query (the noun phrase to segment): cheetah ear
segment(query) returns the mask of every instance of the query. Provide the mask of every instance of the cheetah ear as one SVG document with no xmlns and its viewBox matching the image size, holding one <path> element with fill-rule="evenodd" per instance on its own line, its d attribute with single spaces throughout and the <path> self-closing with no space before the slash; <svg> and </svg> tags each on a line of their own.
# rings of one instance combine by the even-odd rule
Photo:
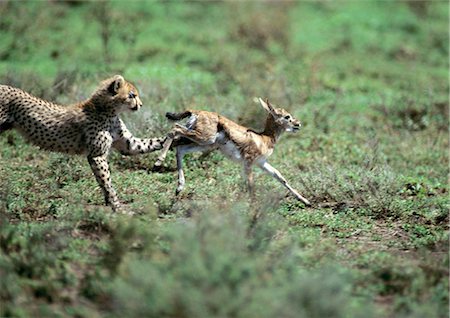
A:
<svg viewBox="0 0 450 318">
<path fill-rule="evenodd" d="M 123 77 L 121 75 L 117 75 L 113 77 L 112 81 L 108 87 L 108 91 L 113 95 L 116 95 L 121 87 L 122 87 L 125 81 Z"/>
</svg>

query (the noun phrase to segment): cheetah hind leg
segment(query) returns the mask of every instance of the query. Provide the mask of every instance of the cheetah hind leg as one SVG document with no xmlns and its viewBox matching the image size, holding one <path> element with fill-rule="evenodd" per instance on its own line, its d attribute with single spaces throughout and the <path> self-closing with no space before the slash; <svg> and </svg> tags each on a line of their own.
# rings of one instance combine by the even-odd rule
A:
<svg viewBox="0 0 450 318">
<path fill-rule="evenodd" d="M 6 111 L 0 108 L 0 133 L 13 128 L 13 122 L 9 119 Z"/>
</svg>

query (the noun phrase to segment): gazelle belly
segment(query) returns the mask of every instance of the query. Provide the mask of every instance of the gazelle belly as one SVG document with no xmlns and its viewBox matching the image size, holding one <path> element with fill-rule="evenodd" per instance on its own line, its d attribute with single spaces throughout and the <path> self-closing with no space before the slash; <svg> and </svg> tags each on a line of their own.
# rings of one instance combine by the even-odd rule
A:
<svg viewBox="0 0 450 318">
<path fill-rule="evenodd" d="M 242 161 L 242 156 L 240 151 L 236 145 L 235 143 L 230 140 L 227 140 L 220 144 L 219 148 L 222 153 L 230 159 L 237 162 Z"/>
</svg>

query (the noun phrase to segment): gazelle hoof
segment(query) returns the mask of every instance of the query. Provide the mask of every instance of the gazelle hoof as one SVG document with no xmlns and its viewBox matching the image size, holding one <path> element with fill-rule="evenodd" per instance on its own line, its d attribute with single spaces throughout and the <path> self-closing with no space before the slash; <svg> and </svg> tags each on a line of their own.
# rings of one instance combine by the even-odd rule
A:
<svg viewBox="0 0 450 318">
<path fill-rule="evenodd" d="M 163 165 L 163 161 L 157 160 L 154 164 L 154 165 L 152 169 L 153 172 L 157 172 L 162 170 Z"/>
<path fill-rule="evenodd" d="M 176 190 L 175 194 L 176 194 L 177 197 L 183 189 L 183 187 L 178 187 Z"/>
<path fill-rule="evenodd" d="M 308 201 L 310 200 L 308 200 L 299 194 L 295 193 L 295 197 L 305 205 L 305 206 L 310 207 L 311 207 L 311 203 Z"/>
<path fill-rule="evenodd" d="M 304 200 L 301 200 L 304 204 L 306 207 L 311 207 L 312 206 L 310 202 L 306 199 L 302 199 Z"/>
</svg>

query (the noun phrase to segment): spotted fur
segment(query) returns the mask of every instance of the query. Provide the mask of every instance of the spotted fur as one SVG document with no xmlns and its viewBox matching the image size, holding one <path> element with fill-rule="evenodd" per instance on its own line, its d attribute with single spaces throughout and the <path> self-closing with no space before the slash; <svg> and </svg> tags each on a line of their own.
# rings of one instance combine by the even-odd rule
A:
<svg viewBox="0 0 450 318">
<path fill-rule="evenodd" d="M 63 106 L 37 98 L 17 88 L 4 85 L 0 85 L 0 134 L 8 129 L 14 128 L 20 132 L 27 140 L 45 150 L 73 154 L 85 154 L 96 178 L 104 194 L 106 204 L 111 206 L 115 211 L 120 205 L 116 192 L 112 186 L 107 158 L 112 147 L 126 155 L 141 154 L 161 149 L 163 139 L 158 138 L 146 139 L 140 139 L 133 136 L 119 117 L 118 114 L 124 111 L 137 111 L 142 105 L 137 89 L 119 74 L 102 82 L 97 89 L 88 100 L 69 106 Z"/>
</svg>

